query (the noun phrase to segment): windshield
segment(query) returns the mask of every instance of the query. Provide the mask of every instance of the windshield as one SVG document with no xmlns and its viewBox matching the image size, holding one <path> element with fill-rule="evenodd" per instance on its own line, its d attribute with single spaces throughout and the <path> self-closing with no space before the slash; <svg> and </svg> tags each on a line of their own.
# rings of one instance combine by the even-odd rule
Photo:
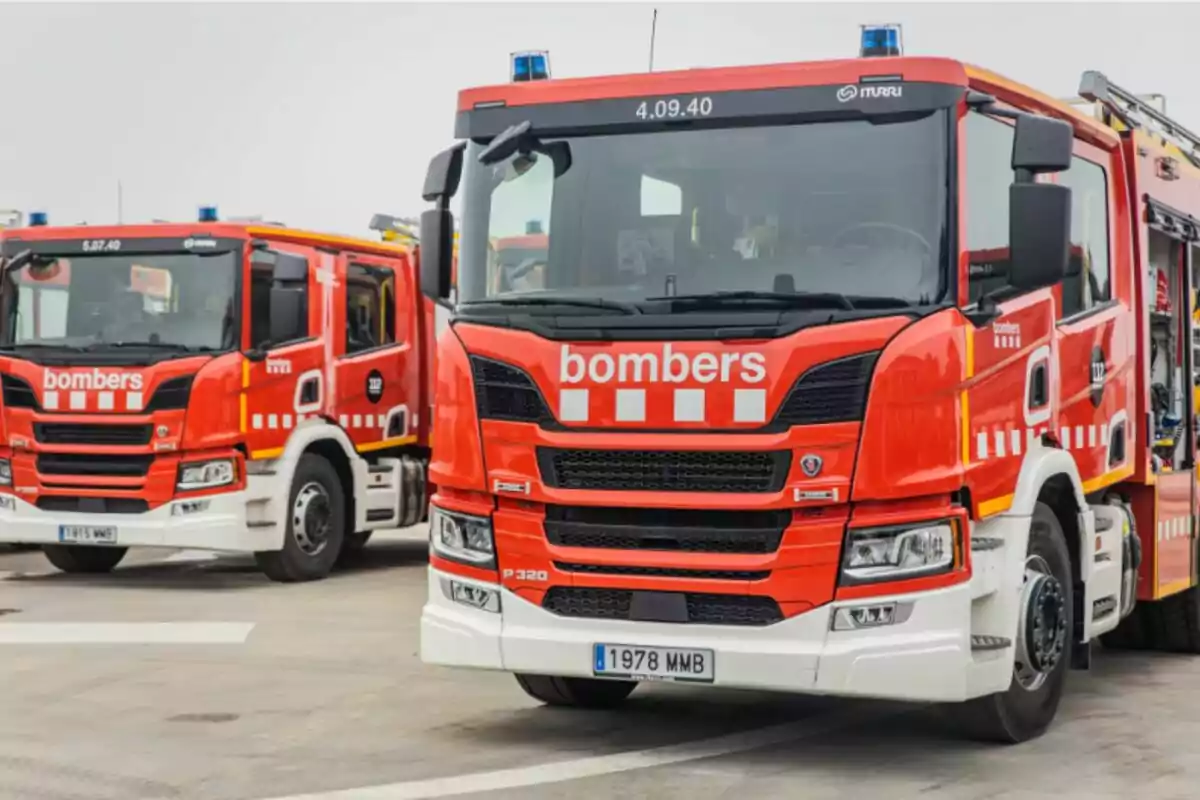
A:
<svg viewBox="0 0 1200 800">
<path fill-rule="evenodd" d="M 1 288 L 0 307 L 4 309 L 3 345 L 8 347 L 53 346 L 94 349 L 139 345 L 197 350 L 224 350 L 235 346 L 235 313 L 237 253 L 228 252 L 215 254 L 91 255 L 44 257 L 6 272 Z"/>
<path fill-rule="evenodd" d="M 792 125 L 673 130 L 535 140 L 533 149 L 487 167 L 478 161 L 484 145 L 472 142 L 467 151 L 458 286 L 460 302 L 527 295 L 588 297 L 631 302 L 653 297 L 735 291 L 830 293 L 932 304 L 946 294 L 949 160 L 947 111 L 942 110 L 881 121 L 834 121 Z"/>
</svg>

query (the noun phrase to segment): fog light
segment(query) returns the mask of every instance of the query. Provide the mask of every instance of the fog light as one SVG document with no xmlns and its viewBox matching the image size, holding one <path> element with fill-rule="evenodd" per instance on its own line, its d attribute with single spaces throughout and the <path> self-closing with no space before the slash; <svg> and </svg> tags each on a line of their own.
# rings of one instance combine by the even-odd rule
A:
<svg viewBox="0 0 1200 800">
<path fill-rule="evenodd" d="M 836 608 L 832 623 L 832 629 L 837 631 L 882 627 L 905 622 L 911 615 L 914 606 L 912 602 L 906 603 L 889 602 L 870 605 Z"/>
<path fill-rule="evenodd" d="M 440 582 L 445 596 L 455 602 L 470 607 L 494 613 L 500 613 L 500 597 L 498 591 L 473 584 L 469 584 L 449 579 L 442 578 Z"/>
<path fill-rule="evenodd" d="M 9 495 L 0 495 L 0 510 L 6 510 L 11 511 L 15 510 L 15 499 Z"/>
<path fill-rule="evenodd" d="M 183 501 L 175 503 L 172 508 L 172 516 L 184 516 L 207 511 L 211 504 L 211 500 L 207 499 Z"/>
</svg>

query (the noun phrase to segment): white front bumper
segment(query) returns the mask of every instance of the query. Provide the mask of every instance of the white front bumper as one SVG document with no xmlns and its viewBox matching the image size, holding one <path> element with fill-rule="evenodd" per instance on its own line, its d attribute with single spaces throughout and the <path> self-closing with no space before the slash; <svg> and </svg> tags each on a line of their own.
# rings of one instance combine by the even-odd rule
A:
<svg viewBox="0 0 1200 800">
<path fill-rule="evenodd" d="M 278 524 L 268 527 L 248 527 L 247 522 L 247 491 L 213 495 L 197 499 L 210 501 L 204 510 L 186 514 L 175 514 L 175 505 L 191 501 L 173 501 L 148 512 L 137 514 L 46 512 L 17 496 L 7 495 L 13 499 L 12 507 L 0 503 L 0 542 L 35 544 L 58 544 L 60 525 L 110 526 L 118 529 L 116 546 L 176 548 L 238 552 L 277 551 L 282 545 L 283 531 Z"/>
<path fill-rule="evenodd" d="M 569 677 L 592 677 L 592 645 L 598 643 L 713 649 L 716 686 L 918 701 L 959 701 L 979 692 L 970 686 L 973 661 L 970 643 L 971 590 L 969 584 L 914 595 L 879 598 L 840 605 L 871 605 L 896 599 L 914 602 L 912 614 L 904 623 L 870 630 L 830 631 L 832 615 L 839 604 L 830 604 L 766 627 L 679 625 L 559 617 L 502 588 L 500 615 L 451 602 L 442 591 L 440 577 L 475 583 L 429 568 L 429 595 L 421 618 L 421 657 L 425 663 Z"/>
</svg>

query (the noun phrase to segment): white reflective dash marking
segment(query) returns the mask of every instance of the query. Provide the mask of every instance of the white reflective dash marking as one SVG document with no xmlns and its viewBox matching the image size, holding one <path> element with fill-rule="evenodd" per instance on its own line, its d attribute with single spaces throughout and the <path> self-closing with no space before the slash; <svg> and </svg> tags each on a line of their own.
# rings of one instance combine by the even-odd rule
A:
<svg viewBox="0 0 1200 800">
<path fill-rule="evenodd" d="M 99 410 L 105 410 L 112 411 L 115 407 L 115 402 L 114 393 L 107 391 L 98 393 L 97 402 L 97 406 Z"/>
<path fill-rule="evenodd" d="M 1012 455 L 1017 456 L 1021 454 L 1021 431 L 1016 429 L 1015 429 L 1010 432 L 1011 444 Z"/>
<path fill-rule="evenodd" d="M 645 389 L 617 389 L 616 396 L 615 420 L 619 422 L 644 422 L 646 418 L 645 398 Z"/>
<path fill-rule="evenodd" d="M 274 430 L 278 428 L 279 422 L 277 414 L 269 414 L 268 417 L 268 423 L 267 425 L 268 429 Z"/>
<path fill-rule="evenodd" d="M 252 417 L 252 429 L 258 430 L 263 428 L 263 414 L 254 414 Z"/>
<path fill-rule="evenodd" d="M 59 393 L 56 391 L 45 391 L 43 397 L 43 407 L 47 410 L 56 410 L 59 406 Z"/>
<path fill-rule="evenodd" d="M 988 437 L 987 432 L 979 432 L 977 435 L 977 456 L 979 460 L 986 460 L 988 457 Z"/>
<path fill-rule="evenodd" d="M 126 409 L 130 411 L 140 411 L 143 407 L 143 394 L 140 392 L 126 392 Z"/>
<path fill-rule="evenodd" d="M 72 391 L 69 395 L 69 406 L 71 410 L 83 410 L 87 408 L 86 397 L 86 393 L 81 391 Z"/>
<path fill-rule="evenodd" d="M 1061 446 L 1066 450 L 1071 450 L 1071 435 L 1070 437 L 1071 430 L 1068 426 L 1061 429 L 1059 434 Z"/>
<path fill-rule="evenodd" d="M 1006 454 L 1006 436 L 1004 431 L 995 431 L 995 448 L 997 457 L 1004 457 Z"/>
<path fill-rule="evenodd" d="M 734 393 L 734 422 L 741 423 L 761 423 L 766 421 L 766 389 L 736 389 Z"/>
<path fill-rule="evenodd" d="M 703 422 L 705 418 L 705 389 L 675 389 L 674 394 L 674 422 Z"/>
<path fill-rule="evenodd" d="M 28 622 L 0 622 L 0 644 L 15 645 L 45 644 L 56 645 L 101 644 L 244 644 L 256 623 L 234 622 L 84 623 L 74 622 L 40 623 Z"/>
<path fill-rule="evenodd" d="M 559 417 L 561 421 L 570 422 L 587 422 L 589 417 L 589 389 L 561 389 L 559 395 Z"/>
<path fill-rule="evenodd" d="M 1096 425 L 1088 425 L 1088 447 L 1096 447 Z"/>
</svg>

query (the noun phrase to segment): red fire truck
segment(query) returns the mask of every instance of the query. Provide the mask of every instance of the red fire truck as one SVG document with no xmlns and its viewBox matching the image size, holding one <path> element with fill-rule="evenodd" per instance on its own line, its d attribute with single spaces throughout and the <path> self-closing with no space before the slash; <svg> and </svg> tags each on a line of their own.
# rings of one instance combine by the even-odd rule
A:
<svg viewBox="0 0 1200 800">
<path fill-rule="evenodd" d="M 458 95 L 457 144 L 431 161 L 423 193 L 421 287 L 442 304 L 449 295 L 450 197 L 463 194 L 452 325 L 439 339 L 428 599 L 420 623 L 425 662 L 512 672 L 529 695 L 551 704 L 613 706 L 646 680 L 943 703 L 973 736 L 1013 743 L 1039 736 L 1054 719 L 1069 668 L 1087 668 L 1094 642 L 1200 652 L 1200 594 L 1197 590 L 1193 292 L 1200 213 L 1200 139 L 1097 73 L 1086 73 L 1082 90 L 1093 114 L 972 65 L 900 54 L 896 28 L 867 29 L 860 59 L 523 82 L 467 90 Z M 540 287 L 497 290 L 489 281 L 488 244 L 536 218 L 549 238 Z"/>
<path fill-rule="evenodd" d="M 324 578 L 342 553 L 361 547 L 374 529 L 415 524 L 425 513 L 434 305 L 419 295 L 414 261 L 408 248 L 269 225 L 222 222 L 206 207 L 197 223 L 72 227 L 48 227 L 42 214 L 32 214 L 30 226 L 0 233 L 0 382 L 0 542 L 39 543 L 54 566 L 69 572 L 108 572 L 132 546 L 254 553 L 263 572 L 278 581 Z"/>
</svg>

